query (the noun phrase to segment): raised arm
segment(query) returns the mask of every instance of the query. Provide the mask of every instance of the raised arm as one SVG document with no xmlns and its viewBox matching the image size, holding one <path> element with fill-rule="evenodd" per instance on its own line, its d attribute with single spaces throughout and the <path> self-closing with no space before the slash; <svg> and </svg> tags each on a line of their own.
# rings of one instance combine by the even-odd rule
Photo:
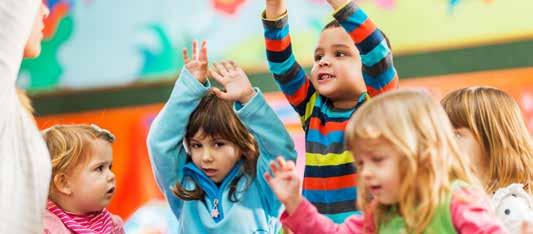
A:
<svg viewBox="0 0 533 234">
<path fill-rule="evenodd" d="M 305 114 L 306 106 L 311 97 L 315 92 L 315 90 L 303 69 L 297 62 L 293 54 L 289 30 L 287 11 L 284 0 L 266 0 L 266 9 L 263 15 L 263 24 L 267 58 L 270 72 L 272 73 L 277 84 L 279 85 L 289 102 L 302 118 Z"/>
<path fill-rule="evenodd" d="M 387 40 L 381 30 L 376 27 L 374 23 L 362 9 L 358 7 L 354 1 L 338 0 L 328 0 L 328 2 L 335 10 L 334 17 L 350 35 L 361 55 L 363 66 L 363 77 L 369 93 L 372 96 L 391 90 L 398 88 L 398 76 L 393 63 L 393 55 Z"/>
<path fill-rule="evenodd" d="M 182 170 L 186 160 L 186 153 L 183 146 L 183 141 L 185 130 L 191 114 L 208 91 L 210 86 L 207 80 L 207 50 L 204 42 L 198 54 L 197 50 L 197 43 L 194 41 L 192 61 L 187 55 L 187 51 L 184 49 L 184 54 L 185 66 L 182 70 L 169 99 L 163 108 L 154 120 L 150 128 L 147 141 L 148 149 L 153 170 L 158 184 L 160 188 L 165 194 L 173 209 L 180 205 L 179 200 L 172 193 L 172 188 L 179 179 L 183 178 Z"/>
</svg>

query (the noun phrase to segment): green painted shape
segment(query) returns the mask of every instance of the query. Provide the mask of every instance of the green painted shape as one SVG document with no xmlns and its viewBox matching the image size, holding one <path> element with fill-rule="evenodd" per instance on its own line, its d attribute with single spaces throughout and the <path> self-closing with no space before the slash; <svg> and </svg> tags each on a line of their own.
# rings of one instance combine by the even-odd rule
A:
<svg viewBox="0 0 533 234">
<path fill-rule="evenodd" d="M 140 48 L 145 60 L 142 70 L 140 74 L 142 80 L 152 80 L 159 79 L 163 76 L 167 75 L 176 71 L 179 67 L 183 66 L 183 61 L 178 58 L 177 50 L 172 46 L 172 42 L 162 26 L 158 24 L 151 24 L 146 28 L 150 31 L 154 33 L 159 42 L 161 46 L 161 50 L 157 52 L 151 51 L 145 48 Z"/>
<path fill-rule="evenodd" d="M 45 91 L 54 89 L 60 82 L 60 78 L 63 71 L 61 65 L 58 60 L 58 52 L 61 46 L 71 37 L 74 27 L 73 17 L 68 14 L 59 24 L 56 33 L 51 39 L 43 41 L 41 53 L 39 57 L 35 59 L 30 59 L 24 60 L 21 66 L 21 72 L 25 72 L 30 74 L 29 86 L 26 88 L 32 91 Z"/>
</svg>

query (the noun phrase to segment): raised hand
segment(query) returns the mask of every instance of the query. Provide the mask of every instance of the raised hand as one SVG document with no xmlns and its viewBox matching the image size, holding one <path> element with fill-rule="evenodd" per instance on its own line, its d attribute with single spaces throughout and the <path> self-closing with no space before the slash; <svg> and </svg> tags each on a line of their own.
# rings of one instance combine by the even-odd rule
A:
<svg viewBox="0 0 533 234">
<path fill-rule="evenodd" d="M 266 19 L 274 19 L 278 18 L 283 14 L 286 12 L 285 0 L 266 0 L 266 6 L 265 13 Z"/>
<path fill-rule="evenodd" d="M 219 83 L 224 86 L 225 92 L 222 91 L 216 87 L 212 88 L 213 92 L 220 98 L 227 100 L 234 101 L 238 101 L 243 104 L 248 102 L 255 94 L 255 92 L 251 85 L 250 81 L 244 71 L 232 61 L 228 62 L 224 61 L 220 63 L 213 63 L 214 69 L 210 69 L 209 71 L 212 77 Z"/>
<path fill-rule="evenodd" d="M 301 181 L 298 177 L 296 170 L 296 166 L 293 161 L 285 161 L 282 157 L 278 157 L 275 161 L 272 161 L 270 165 L 272 172 L 272 177 L 268 172 L 264 174 L 265 179 L 270 187 L 277 197 L 284 205 L 287 212 L 288 212 L 291 216 L 302 201 L 302 197 L 300 193 L 300 189 Z"/>
<path fill-rule="evenodd" d="M 192 58 L 191 60 L 188 54 L 187 48 L 183 48 L 182 52 L 185 65 L 188 71 L 202 83 L 205 83 L 207 79 L 208 71 L 207 45 L 207 41 L 202 41 L 201 47 L 202 48 L 198 49 L 198 43 L 195 39 L 192 44 Z"/>
</svg>

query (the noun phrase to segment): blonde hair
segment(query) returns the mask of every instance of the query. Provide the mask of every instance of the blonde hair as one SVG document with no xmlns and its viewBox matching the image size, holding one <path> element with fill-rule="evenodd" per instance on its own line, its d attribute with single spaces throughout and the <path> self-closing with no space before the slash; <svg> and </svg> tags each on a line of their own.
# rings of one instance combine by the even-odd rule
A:
<svg viewBox="0 0 533 234">
<path fill-rule="evenodd" d="M 386 140 L 401 153 L 399 164 L 401 181 L 399 195 L 398 212 L 404 220 L 408 233 L 422 233 L 430 223 L 439 205 L 443 203 L 451 191 L 451 181 L 460 180 L 470 184 L 476 185 L 477 181 L 469 169 L 467 161 L 462 158 L 454 137 L 451 125 L 442 107 L 428 95 L 422 92 L 410 90 L 389 92 L 372 99 L 358 110 L 350 120 L 346 129 L 347 148 L 352 149 L 355 141 L 380 138 Z M 387 212 L 392 206 L 383 204 L 371 205 L 370 195 L 365 186 L 363 178 L 359 177 L 358 203 L 363 209 L 373 211 L 376 226 L 390 218 Z"/>
<path fill-rule="evenodd" d="M 504 92 L 495 88 L 487 87 L 472 87 L 454 91 L 447 95 L 441 102 L 455 128 L 466 128 L 472 131 L 480 144 L 487 161 L 488 168 L 483 168 L 488 178 L 484 189 L 489 193 L 493 193 L 499 188 L 505 187 L 512 183 L 523 183 L 527 192 L 533 194 L 531 182 L 533 178 L 533 170 L 529 168 L 533 165 L 533 146 L 531 138 L 522 116 L 521 110 L 513 98 Z"/>
<path fill-rule="evenodd" d="M 71 125 L 56 125 L 43 130 L 43 136 L 51 156 L 52 166 L 52 178 L 59 173 L 68 173 L 79 165 L 83 163 L 88 159 L 91 141 L 92 140 L 101 139 L 111 143 L 115 142 L 115 137 L 110 132 L 95 125 L 75 124 Z"/>
</svg>

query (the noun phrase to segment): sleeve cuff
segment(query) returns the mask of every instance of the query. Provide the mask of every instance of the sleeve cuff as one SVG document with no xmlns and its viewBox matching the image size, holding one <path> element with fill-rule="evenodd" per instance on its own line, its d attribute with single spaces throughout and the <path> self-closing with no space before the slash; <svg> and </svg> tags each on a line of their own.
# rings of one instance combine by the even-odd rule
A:
<svg viewBox="0 0 533 234">
<path fill-rule="evenodd" d="M 348 0 L 344 5 L 340 7 L 336 10 L 332 14 L 335 19 L 340 22 L 343 21 L 344 21 L 350 17 L 356 10 L 358 8 L 356 4 L 352 0 Z"/>
<path fill-rule="evenodd" d="M 234 106 L 234 110 L 240 118 L 248 118 L 252 115 L 259 109 L 263 107 L 264 105 L 268 105 L 265 100 L 263 95 L 260 89 L 258 88 L 254 88 L 255 92 L 255 94 L 248 102 L 244 104 L 236 102 L 235 102 Z"/>
<path fill-rule="evenodd" d="M 298 226 L 305 223 L 305 220 L 314 215 L 311 214 L 317 209 L 308 201 L 308 200 L 304 198 L 292 215 L 290 215 L 285 211 L 283 211 L 282 215 L 281 213 L 280 220 L 283 226 L 288 226 L 291 231 L 295 232 L 298 230 Z"/>
<path fill-rule="evenodd" d="M 282 15 L 275 19 L 267 19 L 266 16 L 266 11 L 264 10 L 261 15 L 264 28 L 269 29 L 282 29 L 288 22 L 288 11 L 286 10 Z"/>
<path fill-rule="evenodd" d="M 208 92 L 211 87 L 209 80 L 207 80 L 205 84 L 200 83 L 188 70 L 186 67 L 183 67 L 180 74 L 178 81 L 177 80 L 176 85 L 183 83 L 193 95 L 203 96 L 204 94 Z"/>
</svg>

